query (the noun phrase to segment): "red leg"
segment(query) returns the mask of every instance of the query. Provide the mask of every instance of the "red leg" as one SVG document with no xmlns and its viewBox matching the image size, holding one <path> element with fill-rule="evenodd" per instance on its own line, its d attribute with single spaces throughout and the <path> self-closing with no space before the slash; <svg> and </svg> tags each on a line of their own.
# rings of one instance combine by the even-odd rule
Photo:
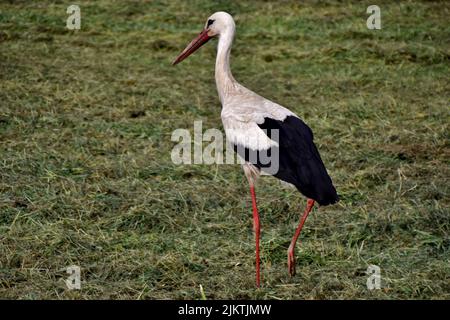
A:
<svg viewBox="0 0 450 320">
<path fill-rule="evenodd" d="M 254 229 L 255 235 L 256 257 L 256 285 L 259 289 L 260 285 L 260 254 L 259 249 L 260 229 L 259 214 L 257 209 L 256 198 L 254 187 L 252 184 L 250 187 L 250 190 L 252 199 L 253 215 Z"/>
<path fill-rule="evenodd" d="M 288 250 L 288 267 L 290 276 L 294 276 L 295 274 L 295 246 L 298 238 L 301 232 L 303 226 L 306 220 L 314 205 L 315 201 L 311 199 L 308 199 L 306 208 L 302 216 L 298 226 L 293 237 Z"/>
</svg>

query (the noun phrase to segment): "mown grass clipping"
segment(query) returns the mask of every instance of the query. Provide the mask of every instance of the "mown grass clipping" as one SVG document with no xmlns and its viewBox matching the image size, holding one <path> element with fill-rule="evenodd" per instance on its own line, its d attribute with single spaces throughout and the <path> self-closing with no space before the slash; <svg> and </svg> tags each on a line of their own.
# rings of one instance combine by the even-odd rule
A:
<svg viewBox="0 0 450 320">
<path fill-rule="evenodd" d="M 0 1 L 0 299 L 434 299 L 450 299 L 449 130 L 450 72 L 450 4 L 446 1 L 375 1 L 381 10 L 382 30 L 369 30 L 366 25 L 368 1 L 77 1 L 81 9 L 81 30 L 67 30 L 67 1 Z M 262 177 L 257 186 L 262 229 L 262 288 L 254 288 L 254 242 L 250 196 L 246 180 L 239 165 L 176 165 L 171 162 L 172 132 L 179 127 L 193 131 L 194 121 L 203 121 L 203 129 L 222 128 L 219 103 L 214 80 L 216 41 L 211 41 L 178 67 L 170 63 L 201 29 L 209 15 L 216 11 L 226 11 L 234 16 L 238 28 L 230 60 L 234 76 L 243 85 L 297 113 L 314 131 L 316 143 L 342 199 L 337 205 L 314 209 L 303 230 L 297 250 L 297 276 L 288 277 L 286 251 L 306 201 L 296 190 L 285 187 L 272 177 Z M 81 290 L 69 290 L 65 283 L 67 266 L 81 267 Z M 371 263 L 381 268 L 381 289 L 368 291 L 366 269 Z"/>
</svg>

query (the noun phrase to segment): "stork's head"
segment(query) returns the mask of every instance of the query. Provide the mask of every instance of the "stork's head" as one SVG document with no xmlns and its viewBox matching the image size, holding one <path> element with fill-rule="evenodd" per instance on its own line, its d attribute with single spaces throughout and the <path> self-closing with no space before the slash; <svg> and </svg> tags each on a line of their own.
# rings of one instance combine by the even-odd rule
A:
<svg viewBox="0 0 450 320">
<path fill-rule="evenodd" d="M 204 28 L 197 37 L 193 40 L 189 44 L 180 54 L 173 62 L 172 64 L 175 65 L 182 61 L 194 52 L 209 40 L 214 37 L 219 36 L 230 30 L 234 31 L 235 25 L 234 21 L 231 15 L 225 12 L 216 12 L 208 18 L 205 24 Z"/>
</svg>

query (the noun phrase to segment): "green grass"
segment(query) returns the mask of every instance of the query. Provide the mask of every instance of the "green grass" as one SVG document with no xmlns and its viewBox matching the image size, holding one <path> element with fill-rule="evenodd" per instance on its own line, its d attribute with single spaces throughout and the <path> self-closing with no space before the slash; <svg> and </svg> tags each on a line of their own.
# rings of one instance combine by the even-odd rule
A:
<svg viewBox="0 0 450 320">
<path fill-rule="evenodd" d="M 445 1 L 377 1 L 382 13 L 382 30 L 366 29 L 366 9 L 373 1 L 281 1 L 100 1 L 80 1 L 83 28 L 76 32 L 65 29 L 67 2 L 0 1 L 0 297 L 16 299 L 153 299 L 252 298 L 275 299 L 450 299 L 449 131 L 450 71 L 450 4 Z M 242 84 L 298 113 L 315 132 L 315 139 L 342 199 L 338 205 L 316 209 L 306 223 L 297 252 L 297 276 L 288 278 L 285 253 L 306 200 L 297 192 L 282 186 L 273 178 L 263 177 L 257 187 L 262 227 L 262 289 L 254 288 L 254 251 L 251 209 L 247 183 L 238 165 L 173 165 L 170 159 L 172 130 L 179 128 L 193 129 L 194 120 L 204 120 L 203 128 L 222 128 L 214 78 L 215 40 L 177 67 L 170 66 L 171 61 L 200 30 L 209 14 L 223 9 L 236 16 L 237 34 L 232 52 L 232 71 Z M 65 268 L 75 263 L 82 269 L 82 291 L 70 291 L 64 286 Z M 366 269 L 370 263 L 381 267 L 382 290 L 368 291 Z"/>
</svg>

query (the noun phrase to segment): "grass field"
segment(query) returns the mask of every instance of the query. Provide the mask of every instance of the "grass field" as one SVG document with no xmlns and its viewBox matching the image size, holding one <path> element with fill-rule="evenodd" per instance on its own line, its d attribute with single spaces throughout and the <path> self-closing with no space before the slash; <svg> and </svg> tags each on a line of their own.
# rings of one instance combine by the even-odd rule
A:
<svg viewBox="0 0 450 320">
<path fill-rule="evenodd" d="M 81 31 L 66 30 L 68 1 L 0 1 L 0 299 L 200 299 L 203 292 L 206 299 L 400 299 L 450 299 L 449 126 L 450 76 L 450 4 L 445 1 L 279 1 L 77 1 L 81 9 Z M 313 129 L 318 147 L 342 199 L 337 205 L 315 209 L 306 224 L 297 249 L 297 275 L 290 279 L 287 272 L 286 251 L 306 201 L 300 194 L 269 177 L 263 177 L 257 187 L 262 227 L 262 289 L 254 289 L 254 245 L 251 206 L 247 183 L 238 165 L 176 165 L 171 162 L 172 132 L 179 127 L 193 131 L 193 121 L 203 120 L 203 129 L 222 128 L 219 103 L 214 82 L 215 40 L 180 65 L 172 68 L 171 61 L 201 29 L 208 16 L 219 9 L 230 12 L 236 18 L 237 34 L 232 52 L 232 71 L 239 82 L 264 96 L 294 110 Z M 81 266 L 82 290 L 68 290 L 64 282 L 67 265 Z M 366 288 L 366 269 L 371 263 L 381 267 L 382 289 L 370 291 Z M 374 3 L 381 7 L 382 30 L 368 30 L 366 7 Z"/>
</svg>

